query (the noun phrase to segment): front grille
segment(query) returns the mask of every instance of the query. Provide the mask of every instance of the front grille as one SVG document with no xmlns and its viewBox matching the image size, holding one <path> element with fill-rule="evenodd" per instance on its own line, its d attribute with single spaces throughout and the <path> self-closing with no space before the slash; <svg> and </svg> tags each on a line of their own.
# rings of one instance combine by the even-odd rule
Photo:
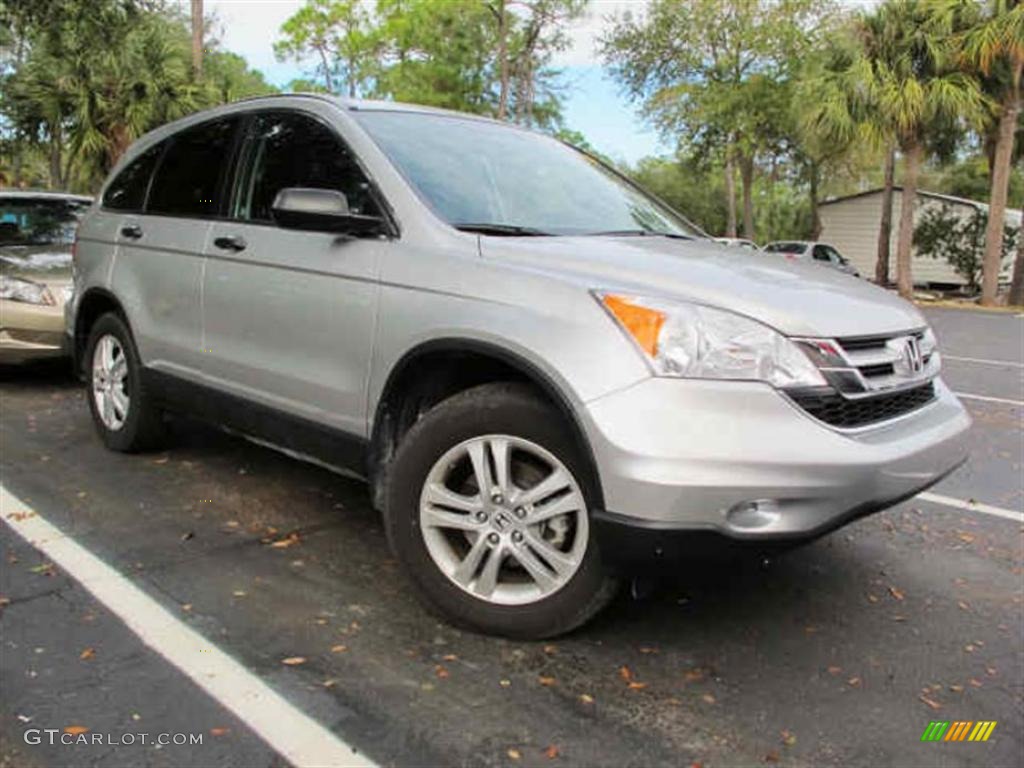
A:
<svg viewBox="0 0 1024 768">
<path fill-rule="evenodd" d="M 808 413 L 821 421 L 837 427 L 850 428 L 859 427 L 891 419 L 918 409 L 933 400 L 935 396 L 933 382 L 897 392 L 874 395 L 857 399 L 849 399 L 837 393 L 793 392 L 789 396 Z"/>
</svg>

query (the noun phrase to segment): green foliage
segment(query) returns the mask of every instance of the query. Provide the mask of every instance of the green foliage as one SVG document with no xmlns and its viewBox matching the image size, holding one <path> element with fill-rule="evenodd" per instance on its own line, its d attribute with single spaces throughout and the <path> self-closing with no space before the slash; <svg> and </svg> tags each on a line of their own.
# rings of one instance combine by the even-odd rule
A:
<svg viewBox="0 0 1024 768">
<path fill-rule="evenodd" d="M 213 104 L 274 91 L 259 73 L 249 69 L 242 57 L 214 49 L 206 54 L 206 77 L 197 83 L 192 73 L 189 29 L 178 10 L 164 10 L 162 3 L 139 0 L 46 0 L 34 4 L 4 4 L 4 17 L 11 21 L 0 55 L 4 98 L 0 106 L 0 133 L 3 139 L 0 172 L 14 182 L 39 184 L 38 174 L 26 172 L 38 166 L 35 157 L 46 156 L 47 186 L 89 190 L 94 189 L 132 141 L 153 128 Z"/>
<path fill-rule="evenodd" d="M 983 155 L 974 155 L 955 162 L 943 169 L 934 185 L 928 188 L 934 191 L 980 201 L 988 200 L 991 185 L 988 161 Z M 1018 167 L 1012 169 L 1009 183 L 1008 206 L 1012 208 L 1024 208 L 1024 171 Z"/>
<path fill-rule="evenodd" d="M 967 282 L 969 290 L 976 291 L 981 277 L 988 212 L 978 208 L 973 214 L 966 216 L 960 215 L 948 204 L 928 208 L 921 217 L 915 229 L 913 241 L 919 255 L 945 260 Z M 1006 226 L 1003 233 L 1002 259 L 1014 249 L 1019 230 Z"/>
<path fill-rule="evenodd" d="M 311 63 L 311 74 L 326 91 L 355 96 L 383 98 L 511 118 L 522 123 L 552 128 L 560 123 L 561 103 L 558 72 L 550 66 L 553 54 L 569 45 L 563 22 L 580 16 L 585 0 L 447 0 L 379 0 L 373 5 L 357 0 L 310 0 L 283 24 L 275 50 L 279 58 Z"/>
</svg>

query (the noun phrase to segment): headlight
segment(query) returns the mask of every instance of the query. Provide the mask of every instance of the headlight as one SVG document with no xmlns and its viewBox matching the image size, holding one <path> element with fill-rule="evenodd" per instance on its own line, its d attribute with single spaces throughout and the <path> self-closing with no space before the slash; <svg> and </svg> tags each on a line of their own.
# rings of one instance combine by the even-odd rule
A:
<svg viewBox="0 0 1024 768">
<path fill-rule="evenodd" d="M 657 375 L 675 377 L 766 381 L 776 387 L 826 386 L 823 376 L 806 355 L 791 341 L 771 328 L 738 314 L 697 304 L 603 293 L 596 295 L 612 316 L 641 349 Z"/>
<path fill-rule="evenodd" d="M 5 276 L 0 276 L 0 298 L 32 304 L 54 306 L 56 302 L 52 293 L 46 285 L 27 280 Z"/>
</svg>

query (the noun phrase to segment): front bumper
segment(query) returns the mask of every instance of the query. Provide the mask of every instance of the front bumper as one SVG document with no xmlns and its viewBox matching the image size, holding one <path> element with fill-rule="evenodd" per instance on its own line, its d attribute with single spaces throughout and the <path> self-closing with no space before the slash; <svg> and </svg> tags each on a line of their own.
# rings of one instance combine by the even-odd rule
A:
<svg viewBox="0 0 1024 768">
<path fill-rule="evenodd" d="M 586 426 L 600 474 L 605 511 L 596 516 L 606 531 L 631 527 L 654 531 L 701 531 L 754 542 L 793 542 L 815 537 L 859 516 L 891 506 L 937 482 L 966 459 L 965 435 L 971 419 L 941 379 L 935 379 L 936 398 L 927 406 L 887 423 L 855 431 L 838 430 L 818 422 L 767 384 L 652 378 L 587 403 Z"/>
<path fill-rule="evenodd" d="M 63 304 L 53 306 L 37 305 L 0 299 L 0 364 L 18 364 L 36 360 L 63 357 L 69 352 L 65 337 Z"/>
</svg>

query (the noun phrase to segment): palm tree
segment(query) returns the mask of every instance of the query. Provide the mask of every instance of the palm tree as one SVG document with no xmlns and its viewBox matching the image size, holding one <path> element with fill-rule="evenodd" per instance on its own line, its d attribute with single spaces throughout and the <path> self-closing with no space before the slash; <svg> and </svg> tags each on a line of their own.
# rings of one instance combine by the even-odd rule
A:
<svg viewBox="0 0 1024 768">
<path fill-rule="evenodd" d="M 936 12 L 935 4 L 926 0 L 887 0 L 871 15 L 865 29 L 880 36 L 880 46 L 868 46 L 871 75 L 869 82 L 871 110 L 875 116 L 871 124 L 890 136 L 900 148 L 903 158 L 902 194 L 897 249 L 897 282 L 900 294 L 907 298 L 912 295 L 911 253 L 918 179 L 931 135 L 936 129 L 965 121 L 976 123 L 981 119 L 986 101 L 975 78 L 957 68 L 952 44 L 956 30 L 953 26 L 954 17 Z"/>
<path fill-rule="evenodd" d="M 971 25 L 958 39 L 962 60 L 976 70 L 986 93 L 990 96 L 993 106 L 987 125 L 994 149 L 991 157 L 990 176 L 990 198 L 982 281 L 982 304 L 994 306 L 1002 262 L 1003 232 L 1010 172 L 1022 100 L 1021 82 L 1024 65 L 1024 7 L 1013 0 L 990 0 L 984 5 L 963 0 L 949 0 L 945 11 L 964 15 Z"/>
</svg>

